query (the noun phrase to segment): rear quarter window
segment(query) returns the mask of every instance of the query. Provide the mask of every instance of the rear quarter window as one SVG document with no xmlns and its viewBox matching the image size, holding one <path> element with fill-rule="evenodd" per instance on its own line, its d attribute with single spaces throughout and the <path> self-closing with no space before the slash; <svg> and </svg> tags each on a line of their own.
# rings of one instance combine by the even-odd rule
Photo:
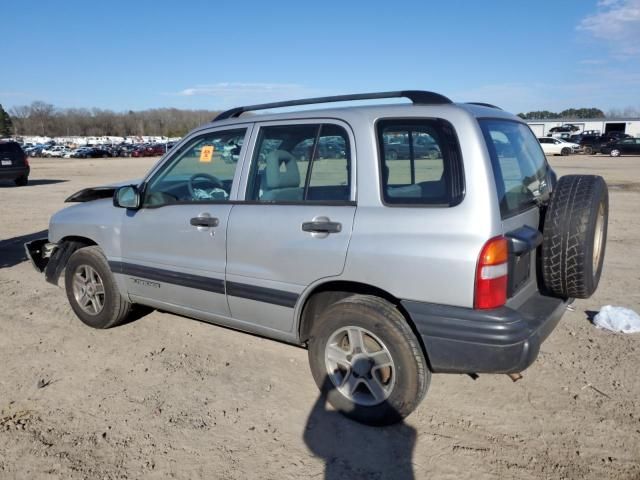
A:
<svg viewBox="0 0 640 480">
<path fill-rule="evenodd" d="M 461 156 L 457 139 L 452 126 L 447 121 L 436 119 L 384 119 L 377 122 L 381 190 L 383 203 L 389 206 L 454 206 L 463 199 L 464 185 Z"/>
<path fill-rule="evenodd" d="M 516 121 L 500 119 L 480 119 L 479 121 L 491 159 L 502 218 L 513 216 L 530 208 L 536 204 L 538 198 L 547 194 L 549 187 L 547 183 L 549 166 L 538 141 L 528 126 Z"/>
</svg>

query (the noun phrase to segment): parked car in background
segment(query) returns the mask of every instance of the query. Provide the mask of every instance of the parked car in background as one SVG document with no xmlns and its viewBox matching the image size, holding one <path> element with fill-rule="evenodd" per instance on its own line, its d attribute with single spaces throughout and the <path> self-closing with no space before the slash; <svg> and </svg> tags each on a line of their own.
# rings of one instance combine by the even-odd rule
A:
<svg viewBox="0 0 640 480">
<path fill-rule="evenodd" d="M 429 135 L 423 134 L 417 134 L 412 140 L 411 146 L 408 137 L 401 137 L 389 138 L 385 146 L 385 153 L 390 160 L 401 159 L 409 159 L 412 151 L 415 158 L 431 158 L 435 159 L 440 157 L 440 151 L 439 147 Z"/>
<path fill-rule="evenodd" d="M 562 155 L 566 156 L 572 153 L 578 153 L 580 150 L 580 145 L 566 141 L 562 139 L 555 138 L 549 137 L 542 137 L 537 139 L 538 140 L 546 156 L 547 155 Z"/>
<path fill-rule="evenodd" d="M 600 148 L 600 152 L 604 154 L 608 154 L 613 157 L 616 157 L 622 155 L 640 155 L 640 138 L 625 138 L 618 141 L 610 143 Z"/>
<path fill-rule="evenodd" d="M 16 141 L 0 141 L 0 179 L 5 180 L 13 180 L 17 186 L 26 186 L 28 183 L 28 177 L 30 173 L 30 168 L 27 155 Z"/>
<path fill-rule="evenodd" d="M 583 147 L 584 153 L 589 154 L 597 153 L 601 152 L 603 148 L 607 147 L 609 144 L 617 142 L 624 138 L 632 138 L 628 135 L 620 132 L 611 132 L 603 135 L 582 135 L 580 138 L 578 143 Z"/>
<path fill-rule="evenodd" d="M 565 124 L 565 125 L 554 127 L 549 130 L 549 132 L 554 133 L 571 132 L 575 132 L 580 130 L 581 129 L 577 126 L 572 124 Z"/>
<path fill-rule="evenodd" d="M 41 145 L 36 145 L 34 146 L 29 147 L 23 151 L 25 151 L 25 152 L 28 156 L 33 158 L 41 156 L 41 152 L 45 147 Z"/>
<path fill-rule="evenodd" d="M 138 148 L 136 145 L 130 144 L 124 144 L 119 146 L 119 156 L 124 157 L 131 157 L 134 150 Z"/>
<path fill-rule="evenodd" d="M 54 157 L 58 158 L 62 158 L 70 151 L 67 147 L 60 145 L 56 145 L 42 150 L 41 156 L 49 158 Z"/>
<path fill-rule="evenodd" d="M 86 158 L 88 153 L 91 149 L 90 147 L 80 147 L 71 152 L 71 157 L 76 158 Z"/>
<path fill-rule="evenodd" d="M 136 158 L 149 156 L 147 151 L 147 147 L 143 146 L 138 146 L 133 150 L 131 151 L 130 156 Z"/>
<path fill-rule="evenodd" d="M 87 153 L 85 158 L 103 158 L 112 157 L 112 155 L 110 151 L 104 148 L 91 148 Z"/>
</svg>

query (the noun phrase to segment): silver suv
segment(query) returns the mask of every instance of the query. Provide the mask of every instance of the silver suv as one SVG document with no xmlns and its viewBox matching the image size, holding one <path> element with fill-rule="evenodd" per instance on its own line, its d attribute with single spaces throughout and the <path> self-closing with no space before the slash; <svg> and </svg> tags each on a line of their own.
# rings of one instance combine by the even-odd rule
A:
<svg viewBox="0 0 640 480">
<path fill-rule="evenodd" d="M 427 392 L 432 372 L 518 374 L 534 362 L 542 342 L 555 327 L 572 298 L 588 298 L 597 288 L 604 257 L 608 212 L 607 186 L 600 176 L 567 176 L 557 180 L 531 130 L 522 120 L 491 105 L 455 103 L 437 92 L 401 91 L 310 99 L 234 108 L 185 136 L 141 181 L 82 190 L 66 200 L 78 203 L 56 213 L 51 219 L 48 237 L 25 245 L 33 264 L 55 285 L 62 273 L 69 302 L 80 320 L 94 328 L 110 328 L 124 321 L 136 306 L 152 307 L 307 347 L 311 369 L 318 386 L 337 410 L 360 422 L 381 425 L 399 421 L 413 411 Z M 240 115 L 245 112 L 309 104 L 404 97 L 412 103 L 363 106 L 262 115 Z"/>
</svg>

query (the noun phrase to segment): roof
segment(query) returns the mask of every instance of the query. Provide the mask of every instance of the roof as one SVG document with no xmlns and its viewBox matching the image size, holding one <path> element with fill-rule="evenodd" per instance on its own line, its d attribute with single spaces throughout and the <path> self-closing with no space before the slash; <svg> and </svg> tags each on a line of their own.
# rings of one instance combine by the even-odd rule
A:
<svg viewBox="0 0 640 480">
<path fill-rule="evenodd" d="M 217 126 L 232 125 L 257 121 L 273 121 L 323 117 L 326 118 L 353 119 L 357 117 L 373 120 L 382 117 L 400 117 L 441 116 L 453 111 L 464 112 L 476 117 L 495 117 L 522 120 L 514 115 L 497 108 L 493 108 L 474 104 L 462 103 L 438 104 L 429 105 L 406 103 L 395 103 L 393 104 L 364 105 L 338 107 L 318 109 L 309 109 L 290 111 L 279 113 L 259 113 L 210 122 L 206 126 Z"/>
</svg>

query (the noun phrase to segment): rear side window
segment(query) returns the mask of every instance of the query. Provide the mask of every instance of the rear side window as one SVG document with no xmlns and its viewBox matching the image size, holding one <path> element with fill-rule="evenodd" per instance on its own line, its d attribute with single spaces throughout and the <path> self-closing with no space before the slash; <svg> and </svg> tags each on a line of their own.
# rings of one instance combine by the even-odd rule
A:
<svg viewBox="0 0 640 480">
<path fill-rule="evenodd" d="M 547 183 L 548 164 L 539 143 L 527 125 L 515 121 L 496 119 L 480 119 L 479 121 L 491 159 L 499 200 L 502 218 L 506 218 L 522 212 L 535 205 L 538 198 L 547 194 L 549 187 Z"/>
<path fill-rule="evenodd" d="M 379 121 L 377 127 L 380 161 L 381 190 L 384 203 L 388 205 L 453 206 L 461 201 L 463 193 L 463 182 L 461 157 L 457 140 L 453 128 L 445 121 L 429 119 L 387 119 Z"/>
<path fill-rule="evenodd" d="M 341 203 L 350 202 L 351 192 L 351 165 L 349 139 L 345 129 L 335 124 L 296 124 L 261 127 L 256 146 L 248 185 L 247 200 L 268 203 L 297 203 L 318 202 Z"/>
</svg>

